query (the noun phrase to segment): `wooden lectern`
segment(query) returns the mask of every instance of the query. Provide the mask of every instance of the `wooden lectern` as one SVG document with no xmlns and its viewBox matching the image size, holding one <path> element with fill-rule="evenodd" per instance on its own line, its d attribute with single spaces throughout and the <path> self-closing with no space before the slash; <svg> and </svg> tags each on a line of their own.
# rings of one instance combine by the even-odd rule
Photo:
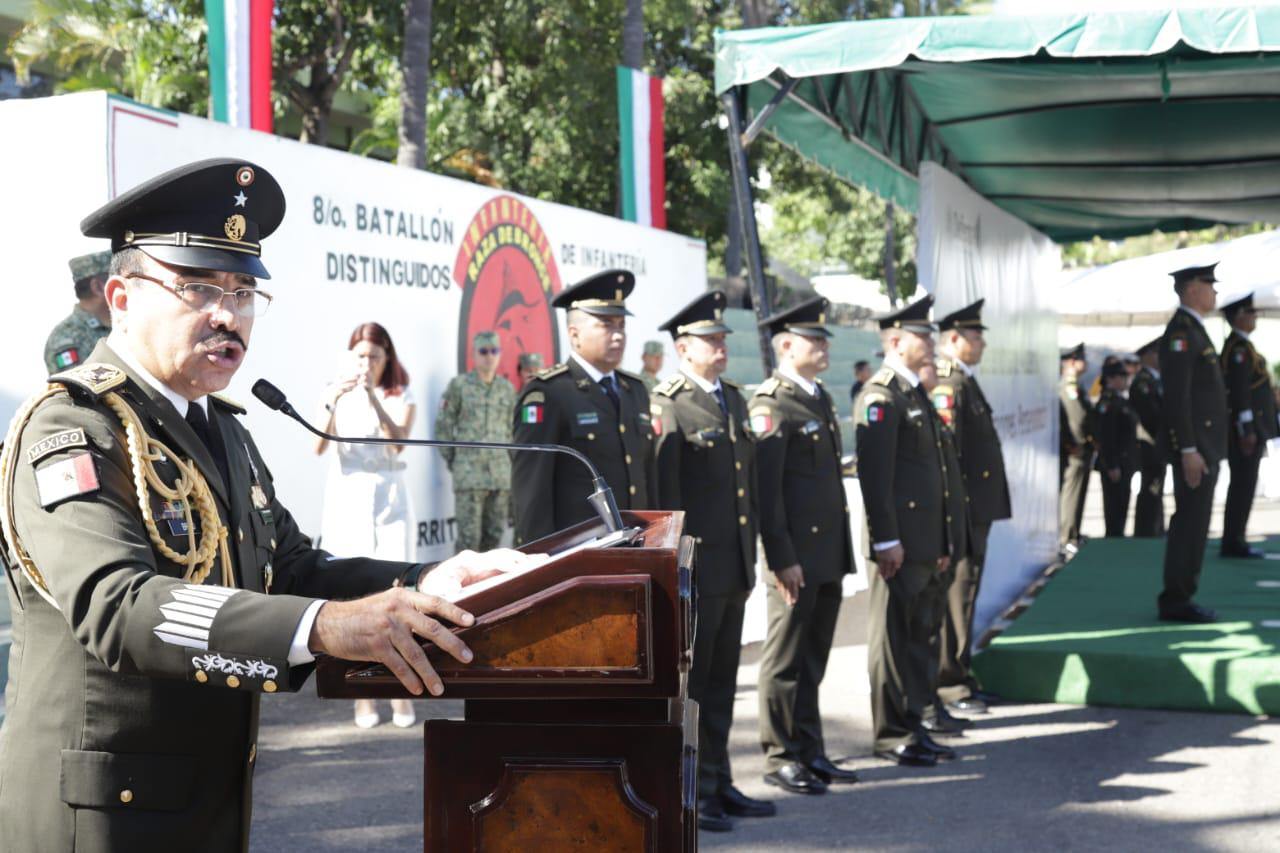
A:
<svg viewBox="0 0 1280 853">
<path fill-rule="evenodd" d="M 475 654 L 472 663 L 462 665 L 429 643 L 425 649 L 445 684 L 445 697 L 466 699 L 464 721 L 430 720 L 425 725 L 425 800 L 424 851 L 646 851 L 696 851 L 697 708 L 686 696 L 685 680 L 692 642 L 692 539 L 682 536 L 683 512 L 623 512 L 625 525 L 640 528 L 634 546 L 582 549 L 459 600 L 477 618 L 472 627 L 456 630 Z M 317 692 L 325 698 L 410 698 L 386 667 L 327 658 L 317 662 Z M 557 554 L 605 534 L 599 521 L 585 522 L 525 546 L 527 552 Z"/>
</svg>

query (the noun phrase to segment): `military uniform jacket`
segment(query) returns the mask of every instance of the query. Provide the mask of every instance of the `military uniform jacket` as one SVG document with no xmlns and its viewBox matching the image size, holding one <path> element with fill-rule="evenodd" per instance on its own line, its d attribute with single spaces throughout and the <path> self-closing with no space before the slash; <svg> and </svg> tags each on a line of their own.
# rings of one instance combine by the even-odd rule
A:
<svg viewBox="0 0 1280 853">
<path fill-rule="evenodd" d="M 748 591 L 754 586 L 758 508 L 754 440 L 749 430 L 746 402 L 737 386 L 721 379 L 728 414 L 723 413 L 715 397 L 679 372 L 655 387 L 651 411 L 654 430 L 657 435 L 656 458 L 659 508 L 685 511 L 685 532 L 697 542 L 695 574 L 699 594 L 724 595 Z"/>
<path fill-rule="evenodd" d="M 621 405 L 617 411 L 606 393 L 573 358 L 565 363 L 540 372 L 524 387 L 515 411 L 514 441 L 521 444 L 554 443 L 572 447 L 587 455 L 611 488 L 620 509 L 652 509 L 655 505 L 654 435 L 648 394 L 638 376 L 616 370 Z M 516 545 L 524 544 L 596 515 L 586 499 L 595 490 L 585 465 L 563 453 L 514 452 L 512 485 Z"/>
<path fill-rule="evenodd" d="M 1228 406 L 1232 431 L 1238 436 L 1252 431 L 1262 443 L 1277 436 L 1276 410 L 1270 375 L 1266 361 L 1257 351 L 1250 340 L 1233 330 L 1224 343 L 1221 361 L 1228 397 Z M 1240 423 L 1240 414 L 1252 410 L 1252 421 Z"/>
<path fill-rule="evenodd" d="M 1138 417 L 1130 403 L 1122 394 L 1110 389 L 1105 389 L 1094 410 L 1096 425 L 1094 432 L 1098 445 L 1097 469 L 1104 472 L 1118 468 L 1123 476 L 1132 474 L 1137 468 L 1137 437 Z"/>
<path fill-rule="evenodd" d="M 1128 400 L 1138 419 L 1137 439 L 1141 443 L 1153 445 L 1163 438 L 1164 432 L 1161 425 L 1163 398 L 1162 381 L 1148 367 L 1142 366 L 1134 377 L 1129 390 Z"/>
<path fill-rule="evenodd" d="M 474 370 L 452 378 L 447 387 L 435 425 L 435 438 L 442 440 L 510 442 L 512 438 L 511 415 L 515 400 L 514 388 L 504 376 L 496 376 L 487 385 Z M 491 449 L 440 448 L 440 452 L 448 464 L 455 489 L 506 490 L 511 487 L 511 459 L 507 453 Z"/>
<path fill-rule="evenodd" d="M 995 427 L 991 408 L 976 379 L 968 374 L 952 360 L 944 357 L 936 360 L 938 383 L 931 394 L 931 398 L 943 423 L 953 432 L 969 503 L 970 517 L 974 523 L 986 524 L 1011 517 L 1011 503 L 1000 439 Z"/>
<path fill-rule="evenodd" d="M 1174 313 L 1160 342 L 1160 368 L 1164 389 L 1163 420 L 1169 436 L 1169 451 L 1174 460 L 1178 460 L 1182 449 L 1195 447 L 1212 466 L 1224 459 L 1227 451 L 1227 408 L 1225 384 L 1215 348 L 1202 324 L 1189 312 L 1179 309 Z"/>
<path fill-rule="evenodd" d="M 260 693 L 298 689 L 314 667 L 290 665 L 287 658 L 298 622 L 314 597 L 352 597 L 389 586 L 407 564 L 360 559 L 336 559 L 314 548 L 275 495 L 271 476 L 234 404 L 209 397 L 210 428 L 226 449 L 229 483 L 224 483 L 208 450 L 166 398 L 134 376 L 105 344 L 99 344 L 88 363 L 60 376 L 71 393 L 51 397 L 37 407 L 20 436 L 13 499 L 16 532 L 40 576 L 16 568 L 10 573 L 13 628 L 5 725 L 0 733 L 0 849 L 8 851 L 247 850 Z M 195 464 L 209 482 L 217 515 L 227 529 L 235 587 L 221 586 L 221 558 L 201 584 L 182 579 L 186 568 L 162 556 L 143 522 L 122 422 L 100 395 L 115 390 L 137 414 L 145 432 Z M 158 537 L 177 551 L 187 551 L 186 523 L 152 488 L 148 498 Z M 173 483 L 175 464 L 167 457 L 154 463 L 162 482 Z"/>
<path fill-rule="evenodd" d="M 867 384 L 855 405 L 854 416 L 860 480 L 869 533 L 868 550 L 874 556 L 873 544 L 897 540 L 903 545 L 905 562 L 918 563 L 931 562 L 950 555 L 954 544 L 949 537 L 947 503 L 949 497 L 940 432 L 941 424 L 928 400 L 890 367 L 882 367 Z"/>
<path fill-rule="evenodd" d="M 49 374 L 68 369 L 88 359 L 98 341 L 109 334 L 111 329 L 77 304 L 69 315 L 56 325 L 47 339 L 44 351 L 44 362 Z"/>
<path fill-rule="evenodd" d="M 1092 404 L 1084 392 L 1077 378 L 1064 376 L 1060 381 L 1059 388 L 1060 410 L 1060 444 L 1062 454 L 1076 456 L 1089 452 L 1092 438 L 1089 431 L 1092 417 Z"/>
<path fill-rule="evenodd" d="M 955 433 L 940 419 L 935 423 L 941 443 L 942 456 L 944 464 L 944 499 L 948 539 L 951 559 L 956 560 L 969 556 L 972 537 L 971 523 L 973 519 L 972 506 L 966 487 Z"/>
<path fill-rule="evenodd" d="M 841 439 L 832 399 L 821 383 L 815 397 L 777 372 L 760 386 L 748 405 L 751 425 L 756 441 L 761 537 L 769 567 L 774 571 L 796 564 L 801 566 L 806 583 L 828 583 L 854 571 L 854 556 L 841 468 Z"/>
</svg>

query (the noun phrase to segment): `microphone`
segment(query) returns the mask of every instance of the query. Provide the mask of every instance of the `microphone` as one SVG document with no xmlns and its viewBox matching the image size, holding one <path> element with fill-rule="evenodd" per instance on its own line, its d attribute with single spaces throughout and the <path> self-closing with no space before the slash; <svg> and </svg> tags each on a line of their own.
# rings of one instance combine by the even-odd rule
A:
<svg viewBox="0 0 1280 853">
<path fill-rule="evenodd" d="M 328 440 L 341 443 L 392 446 L 405 445 L 422 446 L 474 448 L 563 453 L 573 457 L 586 466 L 590 472 L 595 490 L 587 499 L 610 533 L 623 530 L 623 522 L 611 489 L 590 460 L 582 453 L 570 447 L 553 444 L 521 444 L 497 442 L 451 441 L 420 439 L 392 439 L 337 436 L 319 430 L 302 417 L 287 400 L 286 395 L 269 381 L 259 378 L 252 387 L 252 394 L 270 409 L 279 411 L 295 420 L 311 433 Z"/>
</svg>

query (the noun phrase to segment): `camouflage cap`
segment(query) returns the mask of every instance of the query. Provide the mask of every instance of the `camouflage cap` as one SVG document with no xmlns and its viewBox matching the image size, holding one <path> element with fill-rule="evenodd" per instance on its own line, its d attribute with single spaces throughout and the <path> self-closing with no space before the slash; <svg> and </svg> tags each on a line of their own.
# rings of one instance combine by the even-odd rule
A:
<svg viewBox="0 0 1280 853">
<path fill-rule="evenodd" d="M 662 342 L 654 340 L 650 340 L 645 342 L 643 346 L 643 355 L 656 355 L 661 354 L 665 351 Z"/>
<path fill-rule="evenodd" d="M 483 346 L 499 346 L 499 337 L 497 333 L 492 331 L 482 331 L 475 334 L 473 338 L 473 347 L 477 348 Z"/>
<path fill-rule="evenodd" d="M 72 258 L 69 262 L 72 280 L 76 281 L 95 276 L 107 276 L 111 257 L 111 251 L 101 251 Z"/>
<path fill-rule="evenodd" d="M 543 368 L 544 362 L 541 353 L 535 352 L 521 353 L 518 359 L 518 369 L 536 368 Z"/>
</svg>

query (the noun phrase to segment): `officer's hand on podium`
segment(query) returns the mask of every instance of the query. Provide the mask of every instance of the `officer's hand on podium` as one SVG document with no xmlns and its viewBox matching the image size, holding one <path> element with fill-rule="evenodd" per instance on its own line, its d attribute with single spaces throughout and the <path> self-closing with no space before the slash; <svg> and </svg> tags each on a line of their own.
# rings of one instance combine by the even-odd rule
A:
<svg viewBox="0 0 1280 853">
<path fill-rule="evenodd" d="M 904 549 L 901 544 L 876 552 L 874 558 L 881 576 L 886 580 L 892 578 L 901 567 L 905 556 Z"/>
<path fill-rule="evenodd" d="M 445 597 L 455 594 L 461 589 L 472 584 L 507 572 L 526 571 L 546 562 L 550 557 L 545 554 L 527 554 L 511 549 L 496 549 L 484 552 L 465 550 L 443 562 L 419 578 L 418 589 L 423 593 Z"/>
<path fill-rule="evenodd" d="M 800 589 L 804 587 L 803 571 L 798 563 L 783 569 L 775 574 L 775 583 L 784 600 L 789 607 L 794 606 L 798 599 Z"/>
<path fill-rule="evenodd" d="M 427 639 L 461 662 L 470 662 L 472 654 L 465 644 L 436 617 L 458 626 L 470 626 L 475 620 L 471 614 L 436 596 L 401 588 L 394 588 L 377 594 L 350 601 L 328 601 L 319 608 L 311 631 L 308 647 L 315 654 L 325 654 L 350 660 L 379 662 L 387 666 L 412 695 L 421 695 L 424 688 L 436 697 L 443 693 L 443 683 L 427 658 L 417 638 Z"/>
</svg>

